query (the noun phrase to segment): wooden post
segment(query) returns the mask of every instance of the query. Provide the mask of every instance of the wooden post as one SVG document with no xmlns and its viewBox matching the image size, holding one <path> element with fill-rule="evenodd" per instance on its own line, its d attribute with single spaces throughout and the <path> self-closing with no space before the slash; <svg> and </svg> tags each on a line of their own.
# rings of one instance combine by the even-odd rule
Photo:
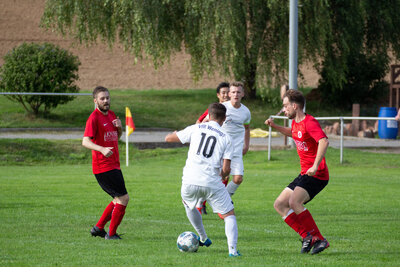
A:
<svg viewBox="0 0 400 267">
<path fill-rule="evenodd" d="M 360 128 L 360 124 L 359 120 L 352 120 L 351 135 L 353 136 L 357 136 L 358 132 Z M 360 115 L 360 104 L 353 104 L 352 109 L 352 117 L 359 117 Z"/>
</svg>

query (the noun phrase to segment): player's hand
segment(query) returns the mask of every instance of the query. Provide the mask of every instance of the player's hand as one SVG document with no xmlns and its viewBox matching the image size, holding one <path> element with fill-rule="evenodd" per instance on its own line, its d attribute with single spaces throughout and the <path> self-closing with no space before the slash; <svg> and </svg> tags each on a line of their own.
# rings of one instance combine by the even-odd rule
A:
<svg viewBox="0 0 400 267">
<path fill-rule="evenodd" d="M 102 148 L 101 152 L 105 157 L 110 157 L 113 153 L 112 151 L 113 147 L 103 147 L 103 150 Z"/>
<path fill-rule="evenodd" d="M 118 116 L 116 120 L 115 118 L 112 122 L 113 125 L 118 128 L 122 128 L 122 123 L 120 119 L 119 118 Z"/>
<path fill-rule="evenodd" d="M 264 123 L 265 124 L 268 126 L 269 126 L 273 127 L 274 123 L 273 122 L 273 118 L 271 118 L 267 119 Z"/>
<path fill-rule="evenodd" d="M 316 174 L 317 168 L 313 166 L 314 167 L 309 168 L 306 173 L 308 176 L 314 176 Z"/>
<path fill-rule="evenodd" d="M 247 152 L 248 152 L 249 148 L 248 146 L 244 146 L 242 152 L 243 157 Z"/>
</svg>

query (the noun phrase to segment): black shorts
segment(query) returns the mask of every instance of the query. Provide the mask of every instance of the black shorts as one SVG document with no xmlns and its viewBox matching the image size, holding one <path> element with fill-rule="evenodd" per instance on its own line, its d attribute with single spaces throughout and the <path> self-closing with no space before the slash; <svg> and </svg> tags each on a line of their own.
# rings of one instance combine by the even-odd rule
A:
<svg viewBox="0 0 400 267">
<path fill-rule="evenodd" d="M 126 189 L 124 179 L 121 170 L 115 169 L 113 170 L 98 174 L 94 174 L 98 182 L 102 189 L 112 197 L 118 197 L 127 194 L 127 190 Z"/>
<path fill-rule="evenodd" d="M 304 189 L 309 193 L 310 199 L 306 202 L 304 204 L 310 201 L 328 184 L 328 180 L 321 180 L 314 177 L 312 176 L 304 175 L 300 175 L 291 182 L 287 187 L 293 190 L 294 190 L 296 186 L 300 187 Z"/>
</svg>

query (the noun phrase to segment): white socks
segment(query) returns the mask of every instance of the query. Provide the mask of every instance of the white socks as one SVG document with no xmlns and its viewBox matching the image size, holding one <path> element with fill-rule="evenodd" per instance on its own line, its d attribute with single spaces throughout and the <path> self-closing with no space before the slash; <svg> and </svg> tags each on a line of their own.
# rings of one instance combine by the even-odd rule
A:
<svg viewBox="0 0 400 267">
<path fill-rule="evenodd" d="M 231 215 L 224 218 L 225 225 L 225 234 L 226 234 L 229 251 L 229 254 L 233 254 L 233 255 L 237 254 L 237 249 L 238 231 L 236 217 L 235 215 Z"/>
<path fill-rule="evenodd" d="M 233 195 L 239 186 L 239 184 L 237 184 L 232 181 L 230 182 L 229 182 L 226 188 L 227 190 L 231 197 Z"/>
<path fill-rule="evenodd" d="M 192 225 L 195 229 L 199 236 L 201 241 L 205 241 L 207 238 L 207 237 L 202 220 L 202 219 L 201 215 L 197 209 L 192 210 L 185 206 L 186 213 L 188 218 Z"/>
</svg>

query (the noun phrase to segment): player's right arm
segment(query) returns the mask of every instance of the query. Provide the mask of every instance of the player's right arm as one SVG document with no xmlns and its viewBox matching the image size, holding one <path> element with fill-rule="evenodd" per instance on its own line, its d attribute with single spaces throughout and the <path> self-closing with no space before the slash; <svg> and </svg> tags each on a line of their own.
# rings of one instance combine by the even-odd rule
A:
<svg viewBox="0 0 400 267">
<path fill-rule="evenodd" d="M 177 135 L 177 131 L 173 131 L 175 132 L 169 134 L 165 137 L 165 141 L 170 143 L 172 142 L 176 143 L 177 142 L 181 142 L 181 141 Z"/>
<path fill-rule="evenodd" d="M 267 126 L 270 126 L 285 135 L 291 137 L 291 128 L 282 126 L 275 124 L 272 118 L 270 118 L 266 120 L 265 123 Z"/>
<path fill-rule="evenodd" d="M 110 157 L 113 153 L 112 151 L 113 147 L 106 147 L 100 146 L 92 142 L 91 138 L 86 136 L 84 136 L 82 141 L 82 145 L 86 148 L 97 151 L 101 153 L 106 157 Z"/>
</svg>

